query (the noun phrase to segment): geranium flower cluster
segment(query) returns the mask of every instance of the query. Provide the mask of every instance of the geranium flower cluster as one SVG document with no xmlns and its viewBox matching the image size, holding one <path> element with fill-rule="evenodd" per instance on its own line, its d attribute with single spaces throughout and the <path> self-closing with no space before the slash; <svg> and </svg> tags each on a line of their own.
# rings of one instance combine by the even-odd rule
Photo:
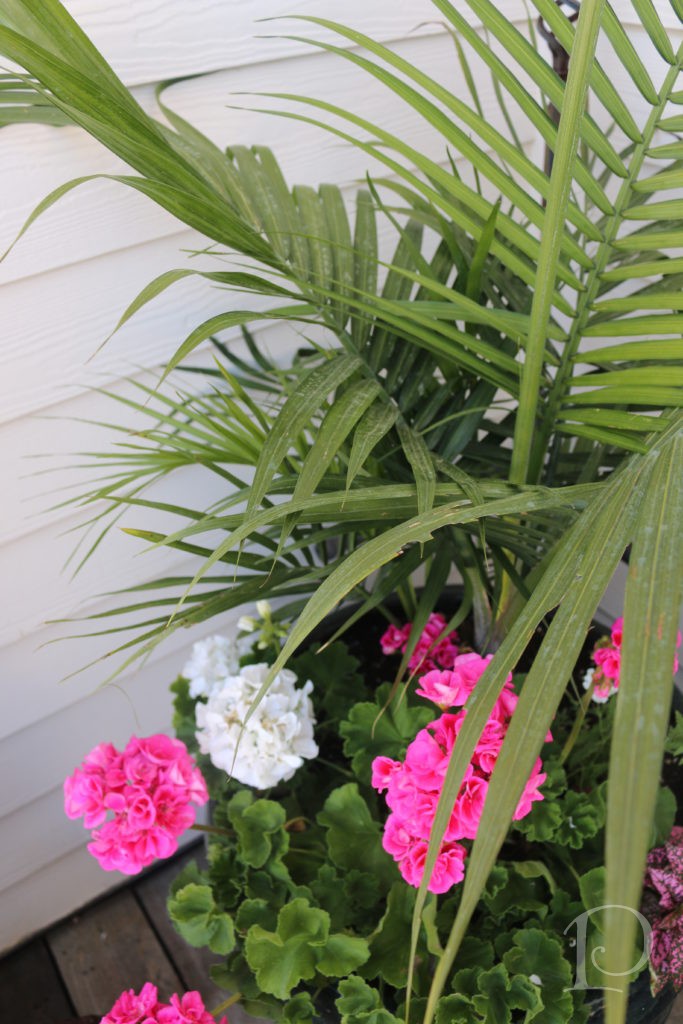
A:
<svg viewBox="0 0 683 1024">
<path fill-rule="evenodd" d="M 132 736 L 122 753 L 109 743 L 98 744 L 64 782 L 65 812 L 72 820 L 83 816 L 85 828 L 94 829 L 88 849 L 105 870 L 117 870 L 129 875 L 136 874 L 159 858 L 167 858 L 177 851 L 177 840 L 195 821 L 195 811 L 191 804 L 202 805 L 208 800 L 207 788 L 199 770 L 182 742 L 162 734 L 144 738 Z"/>
<path fill-rule="evenodd" d="M 223 1017 L 218 1023 L 206 1009 L 199 992 L 191 991 L 181 995 L 173 994 L 169 1003 L 159 1003 L 157 987 L 147 981 L 137 995 L 132 988 L 122 993 L 111 1009 L 101 1020 L 100 1024 L 227 1024 L 227 1018 Z"/>
<path fill-rule="evenodd" d="M 605 636 L 598 644 L 593 652 L 592 656 L 595 666 L 587 671 L 583 680 L 584 689 L 588 690 L 592 688 L 591 696 L 593 701 L 597 703 L 605 703 L 619 688 L 620 674 L 621 650 L 623 637 L 623 617 L 619 617 L 614 623 L 609 637 Z M 673 674 L 678 670 L 678 658 L 674 656 Z M 682 638 L 679 631 L 676 646 L 680 647 Z"/>
<path fill-rule="evenodd" d="M 646 875 L 644 880 L 645 892 L 643 909 L 653 925 L 650 949 L 650 959 L 653 991 L 655 995 L 670 983 L 677 991 L 683 987 L 683 827 L 674 827 L 665 845 L 654 849 L 648 854 Z"/>
<path fill-rule="evenodd" d="M 441 668 L 451 668 L 458 651 L 458 635 L 456 631 L 446 632 L 447 622 L 440 613 L 431 613 L 408 663 L 411 674 L 424 673 Z M 379 641 L 383 654 L 405 653 L 411 630 L 411 622 L 401 627 L 390 625 Z"/>
<path fill-rule="evenodd" d="M 270 671 L 268 664 L 244 666 L 237 674 L 226 676 L 215 684 L 206 703 L 199 701 L 195 707 L 196 737 L 202 753 L 208 754 L 213 764 L 244 784 L 259 789 L 265 789 L 290 778 L 306 759 L 317 756 L 318 748 L 313 737 L 315 719 L 310 694 L 314 685 L 309 681 L 301 688 L 296 689 L 297 676 L 290 670 L 280 670 L 266 694 L 254 708 L 254 702 Z"/>
<path fill-rule="evenodd" d="M 237 644 L 229 638 L 216 635 L 197 642 L 193 646 L 190 658 L 184 667 L 182 674 L 189 682 L 189 692 L 191 697 L 207 696 L 230 675 L 236 674 L 239 670 L 239 653 Z"/>
<path fill-rule="evenodd" d="M 403 762 L 380 756 L 373 761 L 372 786 L 381 792 L 386 791 L 386 800 L 391 812 L 385 824 L 382 846 L 397 862 L 402 875 L 409 884 L 418 887 L 422 879 L 430 834 L 450 757 L 466 715 L 464 704 L 491 660 L 491 656 L 482 657 L 474 652 L 455 656 L 451 669 L 432 670 L 420 679 L 417 693 L 444 708 L 462 708 L 458 712 L 448 711 L 421 730 L 409 746 Z M 466 849 L 461 841 L 476 837 L 491 776 L 518 698 L 513 691 L 511 675 L 507 680 L 481 735 L 454 805 L 429 884 L 430 892 L 444 893 L 463 879 Z M 538 758 L 514 814 L 514 819 L 519 820 L 528 814 L 534 801 L 544 799 L 539 789 L 546 777 Z"/>
</svg>

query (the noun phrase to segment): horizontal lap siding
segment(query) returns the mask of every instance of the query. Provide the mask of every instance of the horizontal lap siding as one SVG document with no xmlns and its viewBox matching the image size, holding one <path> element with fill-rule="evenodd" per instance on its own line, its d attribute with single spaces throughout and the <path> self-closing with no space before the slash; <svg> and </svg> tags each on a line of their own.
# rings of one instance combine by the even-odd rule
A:
<svg viewBox="0 0 683 1024">
<path fill-rule="evenodd" d="M 96 181 L 65 197 L 27 232 L 0 268 L 0 477 L 8 484 L 0 531 L 0 574 L 4 583 L 4 612 L 0 628 L 0 778 L 0 843 L 4 852 L 0 886 L 0 949 L 8 947 L 121 879 L 101 872 L 85 852 L 83 829 L 62 817 L 60 781 L 90 747 L 104 737 L 122 743 L 132 731 L 152 732 L 168 725 L 171 712 L 166 686 L 182 666 L 191 640 L 216 626 L 178 633 L 141 668 L 128 668 L 119 687 L 99 688 L 111 667 L 101 662 L 60 685 L 61 680 L 110 648 L 110 638 L 47 643 L 81 627 L 45 624 L 49 620 L 106 610 L 112 601 L 96 595 L 169 571 L 189 571 L 190 560 L 158 551 L 133 559 L 137 543 L 117 533 L 73 584 L 60 570 L 75 541 L 69 531 L 83 516 L 69 506 L 38 514 L 67 494 L 76 477 L 72 470 L 34 475 L 52 462 L 32 457 L 101 447 L 101 432 L 79 420 L 117 418 L 117 408 L 88 389 L 103 385 L 127 392 L 122 377 L 139 377 L 165 360 L 197 323 L 240 300 L 197 283 L 181 284 L 144 310 L 92 359 L 125 307 L 149 278 L 186 261 L 181 249 L 201 246 L 204 240 L 132 192 L 110 182 Z M 452 43 L 435 20 L 429 0 L 400 5 L 393 0 L 298 0 L 295 4 L 271 0 L 131 0 L 127 3 L 73 0 L 65 5 L 86 28 L 146 109 L 154 109 L 154 85 L 162 79 L 206 72 L 212 75 L 175 85 L 168 95 L 171 105 L 222 145 L 264 143 L 275 148 L 290 182 L 336 181 L 351 201 L 354 179 L 363 176 L 366 161 L 336 140 L 282 119 L 229 109 L 235 93 L 274 90 L 310 93 L 360 110 L 441 163 L 448 161 L 442 141 L 372 82 L 335 57 L 310 50 L 305 44 L 255 38 L 256 34 L 288 31 L 311 37 L 326 34 L 303 24 L 257 26 L 256 19 L 293 10 L 339 19 L 399 48 L 402 54 L 453 87 L 460 80 Z M 10 244 L 30 211 L 51 189 L 82 173 L 119 173 L 125 168 L 79 130 L 17 126 L 0 131 L 0 250 Z M 199 489 L 198 505 L 223 493 L 190 469 L 165 486 L 169 502 Z M 297 338 L 287 327 L 262 327 L 261 338 L 274 351 L 287 352 Z M 502 123 L 494 95 L 482 90 L 487 117 Z M 501 9 L 525 17 L 522 2 L 506 0 Z"/>
</svg>

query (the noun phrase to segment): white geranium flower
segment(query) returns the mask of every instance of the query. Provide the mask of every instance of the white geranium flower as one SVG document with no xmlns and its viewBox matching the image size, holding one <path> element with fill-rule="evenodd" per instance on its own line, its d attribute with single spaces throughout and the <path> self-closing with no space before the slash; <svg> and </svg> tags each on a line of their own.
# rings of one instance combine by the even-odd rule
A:
<svg viewBox="0 0 683 1024">
<path fill-rule="evenodd" d="M 310 694 L 314 685 L 308 680 L 302 688 L 296 689 L 297 676 L 289 670 L 280 670 L 269 690 L 249 718 L 248 713 L 269 671 L 267 663 L 243 667 L 239 674 L 231 675 L 209 695 L 208 703 L 198 703 L 195 710 L 197 729 L 196 736 L 202 753 L 208 754 L 213 764 L 244 784 L 259 789 L 265 789 L 291 777 L 304 761 L 317 755 L 319 750 L 312 736 L 315 721 Z"/>
<path fill-rule="evenodd" d="M 591 698 L 596 703 L 603 704 L 607 702 L 613 693 L 617 693 L 617 689 L 612 680 L 603 676 L 595 686 Z M 586 691 L 593 685 L 594 674 L 596 670 L 595 668 L 589 668 L 585 674 L 583 680 L 583 686 Z"/>
<path fill-rule="evenodd" d="M 224 680 L 239 670 L 239 653 L 236 644 L 230 639 L 219 636 L 212 636 L 194 644 L 190 659 L 185 666 L 182 673 L 190 682 L 190 697 L 208 696 L 215 688 L 222 686 Z"/>
</svg>

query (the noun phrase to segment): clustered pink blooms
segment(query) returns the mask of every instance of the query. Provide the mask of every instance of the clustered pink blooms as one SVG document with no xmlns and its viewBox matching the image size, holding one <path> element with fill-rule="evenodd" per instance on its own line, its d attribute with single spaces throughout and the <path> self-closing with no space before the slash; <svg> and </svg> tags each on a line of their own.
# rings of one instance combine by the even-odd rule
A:
<svg viewBox="0 0 683 1024">
<path fill-rule="evenodd" d="M 88 848 L 104 870 L 118 870 L 126 874 L 136 874 L 159 858 L 167 858 L 177 851 L 177 840 L 195 821 L 195 809 L 190 804 L 203 805 L 208 799 L 208 792 L 202 775 L 182 742 L 161 733 L 145 738 L 131 737 L 122 753 L 109 743 L 101 743 L 92 750 L 64 784 L 65 812 L 72 820 L 83 816 L 85 828 L 94 829 Z"/>
<path fill-rule="evenodd" d="M 606 636 L 603 641 L 596 647 L 592 655 L 596 667 L 587 673 L 584 682 L 585 689 L 592 687 L 593 699 L 599 703 L 604 703 L 619 689 L 620 675 L 621 649 L 623 637 L 623 617 L 619 617 L 613 624 L 609 641 Z M 674 656 L 673 673 L 678 670 L 678 657 Z M 681 645 L 681 634 L 679 631 L 677 639 L 677 648 Z"/>
<path fill-rule="evenodd" d="M 645 888 L 644 909 L 652 924 L 650 955 L 653 991 L 655 995 L 670 982 L 677 991 L 683 987 L 683 827 L 674 827 L 669 838 L 663 846 L 653 849 L 648 855 L 644 884 Z"/>
<path fill-rule="evenodd" d="M 445 633 L 447 623 L 444 617 L 438 613 L 433 613 L 429 617 L 418 642 L 409 660 L 408 666 L 411 674 L 424 673 L 441 668 L 451 668 L 458 651 L 458 635 L 456 631 Z M 391 624 L 380 640 L 382 651 L 385 655 L 405 652 L 411 629 L 411 622 L 399 628 Z"/>
<path fill-rule="evenodd" d="M 386 800 L 391 812 L 385 824 L 382 846 L 397 862 L 402 875 L 409 884 L 418 887 L 422 879 L 429 838 L 450 757 L 466 714 L 463 706 L 493 656 L 482 657 L 474 652 L 455 656 L 450 669 L 431 670 L 419 680 L 418 694 L 445 708 L 462 708 L 457 713 L 447 712 L 421 730 L 408 747 L 403 763 L 380 755 L 372 764 L 372 786 L 380 792 L 386 791 Z M 503 743 L 511 717 L 518 699 L 512 688 L 512 676 L 509 675 L 480 737 L 454 806 L 429 884 L 429 891 L 442 894 L 463 879 L 466 849 L 460 841 L 476 837 L 492 772 Z M 544 799 L 539 789 L 546 777 L 538 758 L 514 814 L 514 819 L 519 820 L 528 814 L 534 801 Z"/>
<path fill-rule="evenodd" d="M 158 988 L 148 981 L 137 995 L 132 988 L 122 993 L 111 1009 L 101 1020 L 100 1024 L 216 1024 L 214 1017 L 206 1009 L 199 992 L 195 991 L 188 992 L 181 996 L 173 994 L 169 1004 L 158 1002 Z M 217 1024 L 227 1024 L 227 1020 L 224 1016 Z"/>
</svg>

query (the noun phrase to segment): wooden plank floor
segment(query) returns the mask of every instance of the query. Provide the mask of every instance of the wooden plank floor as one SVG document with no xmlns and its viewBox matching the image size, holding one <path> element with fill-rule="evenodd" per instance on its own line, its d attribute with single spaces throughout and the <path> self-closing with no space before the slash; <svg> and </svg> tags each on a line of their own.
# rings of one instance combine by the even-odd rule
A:
<svg viewBox="0 0 683 1024">
<path fill-rule="evenodd" d="M 162 999 L 167 999 L 174 991 L 199 990 L 208 1009 L 213 1009 L 225 1000 L 228 994 L 209 980 L 209 966 L 221 959 L 208 951 L 191 948 L 177 935 L 166 913 L 166 898 L 170 883 L 188 860 L 204 858 L 202 844 L 187 850 L 163 867 L 147 874 L 71 916 L 0 960 L 0 1024 L 64 1024 L 77 1018 L 92 1016 L 94 1024 L 109 1010 L 122 991 L 131 988 L 138 990 L 147 980 L 157 985 Z M 252 1019 L 237 1006 L 230 1008 L 230 1024 L 250 1024 Z"/>
<path fill-rule="evenodd" d="M 137 990 L 148 980 L 159 986 L 161 999 L 166 999 L 174 992 L 196 989 L 200 991 L 208 1009 L 216 1008 L 226 997 L 226 993 L 211 983 L 208 976 L 209 965 L 221 959 L 207 951 L 190 948 L 176 933 L 166 915 L 166 897 L 170 882 L 188 860 L 203 858 L 203 847 L 199 845 L 187 850 L 165 866 L 145 875 L 49 929 L 0 961 L 0 1024 L 66 1024 L 78 1018 L 92 1016 L 92 1024 L 97 1024 L 123 990 L 133 988 Z M 250 1024 L 253 1020 L 236 1005 L 229 1009 L 229 1024 Z M 681 992 L 667 1024 L 683 1024 L 683 996 Z"/>
</svg>

